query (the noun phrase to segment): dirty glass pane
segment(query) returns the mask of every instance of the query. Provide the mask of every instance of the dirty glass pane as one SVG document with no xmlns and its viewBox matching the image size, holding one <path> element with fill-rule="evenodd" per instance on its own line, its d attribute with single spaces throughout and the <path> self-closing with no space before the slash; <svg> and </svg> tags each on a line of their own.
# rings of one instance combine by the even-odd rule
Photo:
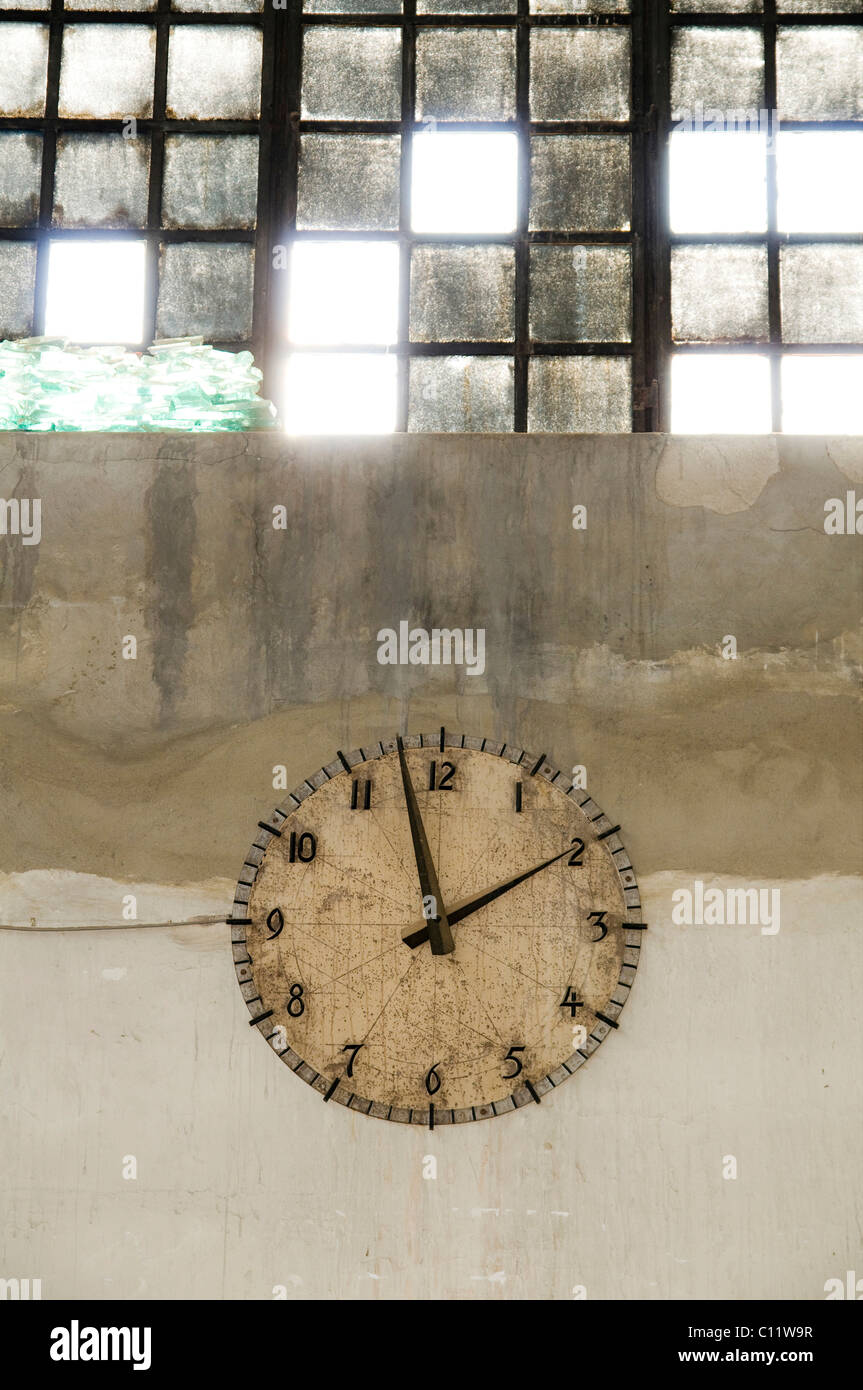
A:
<svg viewBox="0 0 863 1390">
<path fill-rule="evenodd" d="M 0 339 L 31 336 L 33 331 L 33 314 L 36 256 L 36 244 L 30 243 L 0 243 Z"/>
<path fill-rule="evenodd" d="M 167 115 L 179 119 L 255 119 L 259 116 L 262 50 L 261 31 L 247 27 L 195 25 L 171 28 L 168 55 L 167 90 Z"/>
<path fill-rule="evenodd" d="M 629 341 L 631 336 L 631 254 L 629 246 L 532 247 L 530 254 L 530 289 L 529 330 L 531 338 L 541 341 L 614 342 Z"/>
<path fill-rule="evenodd" d="M 630 223 L 630 137 L 611 134 L 587 134 L 570 136 L 534 136 L 531 141 L 531 185 L 529 226 L 531 230 L 628 230 Z"/>
<path fill-rule="evenodd" d="M 418 246 L 412 253 L 410 326 L 411 336 L 415 341 L 508 341 L 514 337 L 514 294 L 515 260 L 512 247 L 481 245 L 477 246 Z"/>
<path fill-rule="evenodd" d="M 499 15 L 517 12 L 517 0 L 417 0 L 417 14 L 492 14 Z"/>
<path fill-rule="evenodd" d="M 248 13 L 261 12 L 264 7 L 264 0 L 172 0 L 172 9 L 183 12 L 243 12 Z"/>
<path fill-rule="evenodd" d="M 59 135 L 57 147 L 53 217 L 53 225 L 60 227 L 102 226 L 107 227 L 144 227 L 147 220 L 149 159 L 149 138 L 142 136 L 128 139 L 112 134 Z"/>
<path fill-rule="evenodd" d="M 149 117 L 152 113 L 156 36 L 151 26 L 86 24 L 64 27 L 59 94 L 59 115 L 69 117 Z"/>
<path fill-rule="evenodd" d="M 396 13 L 401 12 L 402 8 L 401 0 L 305 0 L 304 11 L 308 13 L 355 13 L 362 14 L 385 13 Z"/>
<path fill-rule="evenodd" d="M 672 0 L 671 7 L 672 11 L 677 12 L 703 13 L 758 12 L 762 10 L 762 0 Z"/>
<path fill-rule="evenodd" d="M 171 136 L 166 138 L 162 209 L 162 224 L 167 227 L 212 228 L 254 228 L 256 221 L 258 167 L 258 136 Z"/>
<path fill-rule="evenodd" d="M 400 137 L 393 135 L 307 134 L 302 135 L 299 176 L 297 226 L 301 229 L 391 230 L 399 227 Z"/>
<path fill-rule="evenodd" d="M 410 363 L 408 427 L 410 431 L 507 433 L 513 431 L 514 370 L 511 358 L 453 356 L 438 358 L 413 358 Z"/>
<path fill-rule="evenodd" d="M 783 341 L 793 343 L 849 343 L 863 340 L 863 245 L 822 245 L 788 245 L 782 248 L 780 262 Z"/>
<path fill-rule="evenodd" d="M 757 128 L 758 114 L 763 104 L 764 84 L 764 49 L 761 31 L 748 28 L 723 29 L 708 27 L 676 29 L 672 39 L 672 118 L 678 120 L 694 114 L 699 107 L 706 108 L 704 120 L 718 119 L 709 112 L 723 111 L 726 122 L 745 125 L 748 118 Z"/>
<path fill-rule="evenodd" d="M 852 14 L 863 13 L 863 0 L 780 0 L 777 7 L 780 14 L 831 13 L 847 13 Z"/>
<path fill-rule="evenodd" d="M 47 76 L 48 28 L 39 24 L 3 23 L 2 28 L 3 52 L 0 67 L 0 115 L 38 116 L 44 113 Z"/>
<path fill-rule="evenodd" d="M 623 121 L 629 117 L 630 63 L 631 43 L 629 29 L 550 29 L 533 29 L 531 36 L 530 65 L 530 107 L 532 119 L 542 121 L 569 120 L 600 120 Z"/>
<path fill-rule="evenodd" d="M 487 28 L 462 30 L 441 28 L 437 29 L 420 29 L 417 35 L 416 70 L 417 119 L 430 118 L 464 120 L 506 120 L 515 118 L 515 35 L 513 31 Z"/>
<path fill-rule="evenodd" d="M 19 10 L 24 9 L 38 11 L 46 11 L 51 9 L 51 0 L 0 0 L 0 11 L 5 10 Z"/>
<path fill-rule="evenodd" d="M 530 0 L 530 11 L 534 13 L 579 14 L 592 14 L 627 13 L 630 9 L 629 0 Z"/>
<path fill-rule="evenodd" d="M 631 384 L 631 366 L 629 358 L 586 357 L 550 357 L 532 358 L 529 367 L 528 429 L 532 432 L 595 433 L 630 433 L 632 426 Z"/>
<path fill-rule="evenodd" d="M 157 8 L 158 0 L 67 0 L 65 8 L 69 10 L 91 11 L 151 11 Z M 2 7 L 2 0 L 0 0 L 0 7 Z M 31 8 L 28 2 L 27 7 Z"/>
<path fill-rule="evenodd" d="M 253 254 L 251 246 L 219 244 L 177 244 L 162 247 L 157 315 L 157 336 L 170 338 L 191 335 L 203 335 L 206 341 L 238 341 L 250 338 L 252 322 Z"/>
<path fill-rule="evenodd" d="M 777 75 L 779 115 L 782 120 L 855 119 L 863 118 L 863 27 L 837 26 L 779 29 L 777 49 Z"/>
<path fill-rule="evenodd" d="M 401 111 L 401 34 L 398 28 L 348 28 L 319 26 L 306 29 L 303 42 L 302 116 L 312 119 L 399 120 Z"/>
<path fill-rule="evenodd" d="M 14 132 L 0 134 L 0 226 L 7 227 L 25 226 L 38 220 L 40 194 L 42 139 L 39 135 Z"/>
<path fill-rule="evenodd" d="M 672 331 L 677 342 L 765 341 L 769 339 L 766 248 L 755 246 L 679 246 L 672 249 Z"/>
</svg>

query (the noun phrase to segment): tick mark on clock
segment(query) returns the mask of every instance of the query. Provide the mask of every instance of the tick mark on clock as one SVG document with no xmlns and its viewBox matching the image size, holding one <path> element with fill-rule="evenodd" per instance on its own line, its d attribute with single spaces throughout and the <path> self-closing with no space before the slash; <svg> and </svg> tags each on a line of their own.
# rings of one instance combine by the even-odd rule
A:
<svg viewBox="0 0 863 1390">
<path fill-rule="evenodd" d="M 269 1010 L 251 1019 L 249 1022 L 249 1026 L 253 1026 L 272 1016 L 274 1011 L 273 1010 Z"/>
<path fill-rule="evenodd" d="M 337 750 L 337 756 L 345 770 L 349 772 L 352 770 L 350 765 L 342 750 Z"/>
<path fill-rule="evenodd" d="M 528 1091 L 535 1103 L 540 1104 L 541 1102 L 541 1098 L 530 1081 L 526 1079 L 524 1083 L 525 1087 Z"/>
<path fill-rule="evenodd" d="M 258 827 L 268 831 L 273 835 L 281 838 L 282 832 L 266 822 L 260 821 L 258 823 Z"/>
<path fill-rule="evenodd" d="M 616 825 L 596 836 L 597 841 L 601 841 L 620 831 L 621 827 L 620 825 Z"/>
<path fill-rule="evenodd" d="M 445 750 L 445 727 L 441 725 L 440 732 L 440 738 L 439 749 L 442 754 Z"/>
<path fill-rule="evenodd" d="M 429 1108 L 429 1124 L 428 1126 L 430 1130 L 434 1130 L 435 1126 L 435 1107 L 434 1103 L 430 1103 Z"/>
<path fill-rule="evenodd" d="M 336 1090 L 342 1079 L 338 1076 L 331 1084 L 323 1096 L 324 1102 L 328 1102 Z"/>
<path fill-rule="evenodd" d="M 237 926 L 241 925 L 246 926 L 253 924 L 251 918 L 240 918 L 230 917 L 225 919 L 226 924 L 230 926 Z"/>
<path fill-rule="evenodd" d="M 535 776 L 542 767 L 546 760 L 546 755 L 544 752 L 531 770 L 530 775 Z"/>
<path fill-rule="evenodd" d="M 614 1020 L 602 1013 L 597 1011 L 595 1016 L 600 1020 L 609 1026 L 615 1029 L 619 1028 L 619 1024 Z"/>
</svg>

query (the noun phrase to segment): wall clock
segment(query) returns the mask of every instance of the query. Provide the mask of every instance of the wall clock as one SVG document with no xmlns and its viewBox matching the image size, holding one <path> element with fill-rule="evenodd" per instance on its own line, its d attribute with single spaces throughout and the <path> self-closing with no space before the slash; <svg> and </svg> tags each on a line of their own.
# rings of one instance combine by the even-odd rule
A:
<svg viewBox="0 0 863 1390">
<path fill-rule="evenodd" d="M 538 1103 L 579 1068 L 615 1028 L 633 984 L 644 930 L 637 882 L 619 830 L 589 796 L 541 758 L 518 747 L 441 730 L 435 734 L 408 735 L 338 755 L 297 787 L 260 827 L 239 879 L 230 922 L 236 975 L 254 1025 L 292 1071 L 330 1101 L 381 1119 L 433 1127 L 494 1117 Z"/>
</svg>

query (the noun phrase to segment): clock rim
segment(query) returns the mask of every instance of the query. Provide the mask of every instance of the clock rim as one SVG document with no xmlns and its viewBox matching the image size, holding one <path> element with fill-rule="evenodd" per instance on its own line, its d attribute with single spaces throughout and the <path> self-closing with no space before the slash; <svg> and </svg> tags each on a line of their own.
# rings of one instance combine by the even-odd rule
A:
<svg viewBox="0 0 863 1390">
<path fill-rule="evenodd" d="M 504 1100 L 461 1108 L 426 1106 L 409 1109 L 369 1100 L 350 1090 L 343 1076 L 335 1080 L 318 1072 L 286 1043 L 281 1051 L 264 1029 L 273 1011 L 257 1016 L 255 1006 L 264 1002 L 255 991 L 253 968 L 241 959 L 246 946 L 245 929 L 249 925 L 248 906 L 254 883 L 269 846 L 279 837 L 280 827 L 315 791 L 340 776 L 350 776 L 356 767 L 396 754 L 398 735 L 341 753 L 294 788 L 274 810 L 268 822 L 259 821 L 259 833 L 248 852 L 260 851 L 257 863 L 246 860 L 242 869 L 252 877 L 239 876 L 230 918 L 232 955 L 241 995 L 251 1015 L 250 1022 L 289 1069 L 327 1101 L 332 1100 L 354 1112 L 390 1122 L 435 1129 L 512 1114 L 551 1093 L 585 1064 L 618 1025 L 618 1019 L 630 995 L 639 963 L 643 931 L 641 899 L 635 872 L 617 827 L 590 794 L 577 799 L 586 789 L 577 787 L 546 759 L 508 742 L 464 734 L 452 734 L 442 725 L 438 733 L 401 734 L 404 749 L 463 749 L 504 759 L 549 783 L 559 793 L 572 799 L 598 829 L 602 826 L 614 867 L 620 880 L 627 917 L 636 914 L 638 928 L 626 920 L 620 924 L 624 935 L 624 956 L 605 1018 L 588 1036 L 585 1045 L 539 1080 L 525 1082 Z M 627 951 L 637 953 L 634 960 L 626 960 Z M 613 996 L 622 991 L 621 1002 Z M 618 865 L 621 854 L 626 862 Z"/>
</svg>

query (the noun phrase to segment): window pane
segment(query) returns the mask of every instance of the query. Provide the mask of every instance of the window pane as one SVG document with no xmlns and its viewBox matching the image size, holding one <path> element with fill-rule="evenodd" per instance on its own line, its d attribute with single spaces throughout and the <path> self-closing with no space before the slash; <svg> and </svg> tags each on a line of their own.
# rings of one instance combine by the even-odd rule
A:
<svg viewBox="0 0 863 1390">
<path fill-rule="evenodd" d="M 104 240 L 94 241 L 55 241 L 50 243 L 45 315 L 45 335 L 64 336 L 77 343 L 118 344 L 141 344 L 144 336 L 145 265 L 146 247 L 144 241 Z"/>
<path fill-rule="evenodd" d="M 722 246 L 679 246 L 672 249 L 672 306 L 673 336 L 679 342 L 747 341 L 768 341 L 769 335 L 766 247 Z"/>
<path fill-rule="evenodd" d="M 496 14 L 517 13 L 517 0 L 417 0 L 417 14 Z"/>
<path fill-rule="evenodd" d="M 295 353 L 290 355 L 287 366 L 285 422 L 286 430 L 293 434 L 386 434 L 394 431 L 396 420 L 396 398 L 397 366 L 394 356 L 382 354 Z"/>
<path fill-rule="evenodd" d="M 780 29 L 777 50 L 777 74 L 779 114 L 782 120 L 837 119 L 858 119 L 863 116 L 863 29 L 843 26 L 823 26 Z"/>
<path fill-rule="evenodd" d="M 51 0 L 0 0 L 0 11 L 5 10 L 19 10 L 23 8 L 36 11 L 46 11 L 51 9 Z"/>
<path fill-rule="evenodd" d="M 672 0 L 671 9 L 676 12 L 704 13 L 759 12 L 763 9 L 761 0 Z"/>
<path fill-rule="evenodd" d="M 794 354 L 783 358 L 782 369 L 783 431 L 795 434 L 863 434 L 863 354 L 852 354 L 811 356 Z"/>
<path fill-rule="evenodd" d="M 397 229 L 399 220 L 400 158 L 400 137 L 393 135 L 342 135 L 305 133 L 301 139 L 297 224 L 301 228 L 372 230 Z"/>
<path fill-rule="evenodd" d="M 534 136 L 531 141 L 531 200 L 529 225 L 532 230 L 598 231 L 611 230 L 628 230 L 630 225 L 630 137 L 611 134 L 587 134 L 571 136 Z"/>
<path fill-rule="evenodd" d="M 530 254 L 530 337 L 541 341 L 614 342 L 629 341 L 631 336 L 631 255 L 629 247 L 605 246 L 575 246 L 571 247 L 532 247 Z"/>
<path fill-rule="evenodd" d="M 264 0 L 172 0 L 172 8 L 178 11 L 185 12 L 243 12 L 248 13 L 261 12 L 264 7 Z M 119 2 L 125 5 L 125 0 Z"/>
<path fill-rule="evenodd" d="M 513 430 L 514 371 L 512 358 L 454 356 L 438 358 L 413 358 L 410 364 L 409 399 L 409 427 L 410 431 L 507 433 Z"/>
<path fill-rule="evenodd" d="M 258 166 L 258 136 L 166 136 L 162 213 L 163 226 L 169 227 L 210 228 L 253 228 L 256 221 Z"/>
<path fill-rule="evenodd" d="M 632 425 L 631 384 L 631 365 L 628 358 L 589 357 L 544 357 L 532 359 L 529 366 L 529 394 L 528 429 L 535 432 L 592 433 L 630 433 Z"/>
<path fill-rule="evenodd" d="M 398 317 L 399 251 L 395 242 L 303 241 L 294 242 L 291 252 L 288 336 L 295 342 L 303 344 L 391 344 L 397 340 Z"/>
<path fill-rule="evenodd" d="M 149 160 L 149 139 L 142 136 L 126 139 L 121 135 L 60 135 L 57 144 L 53 221 L 54 226 L 80 227 L 91 226 L 118 227 L 144 227 L 147 220 Z"/>
<path fill-rule="evenodd" d="M 209 342 L 246 340 L 251 336 L 253 276 L 253 251 L 248 245 L 179 243 L 162 247 L 157 314 L 157 337 L 169 338 L 200 334 Z"/>
<path fill-rule="evenodd" d="M 706 119 L 717 119 L 720 111 L 729 124 L 745 124 L 749 119 L 757 128 L 759 112 L 763 104 L 764 82 L 764 51 L 761 31 L 747 28 L 722 29 L 714 28 L 685 28 L 674 31 L 672 42 L 672 119 L 679 120 L 701 108 L 706 108 Z"/>
<path fill-rule="evenodd" d="M 410 335 L 416 341 L 508 341 L 514 337 L 514 298 L 515 256 L 513 248 L 496 246 L 418 246 L 413 251 L 411 266 Z"/>
<path fill-rule="evenodd" d="M 778 226 L 784 232 L 863 232 L 863 132 L 833 131 L 779 132 L 777 151 L 778 171 Z"/>
<path fill-rule="evenodd" d="M 700 133 L 673 131 L 670 140 L 670 211 L 672 231 L 676 233 L 740 233 L 765 231 L 767 226 L 766 191 L 766 137 L 752 133 L 730 132 Z"/>
<path fill-rule="evenodd" d="M 303 41 L 302 115 L 307 119 L 399 120 L 401 108 L 401 31 L 394 28 L 342 28 L 319 26 L 306 29 Z"/>
<path fill-rule="evenodd" d="M 551 29 L 533 29 L 531 36 L 530 63 L 530 106 L 532 119 L 543 121 L 568 120 L 601 120 L 624 121 L 629 115 L 630 67 L 630 34 L 628 29 Z"/>
<path fill-rule="evenodd" d="M 541 14 L 545 13 L 576 14 L 586 13 L 590 14 L 627 13 L 630 9 L 629 0 L 530 0 L 530 12 Z"/>
<path fill-rule="evenodd" d="M 783 340 L 792 343 L 848 343 L 863 341 L 863 245 L 822 245 L 785 246 L 781 249 L 780 257 Z"/>
<path fill-rule="evenodd" d="M 151 11 L 157 8 L 158 0 L 69 0 L 65 7 L 68 10 L 78 10 L 86 12 L 103 11 L 111 10 L 132 12 L 137 11 Z M 0 0 L 0 8 L 2 8 L 2 0 Z M 46 7 L 50 8 L 50 0 Z"/>
<path fill-rule="evenodd" d="M 412 136 L 412 166 L 411 213 L 413 231 L 443 233 L 509 233 L 515 229 L 517 198 L 518 143 L 515 135 L 504 132 L 478 132 L 426 131 Z"/>
<path fill-rule="evenodd" d="M 155 30 L 148 26 L 87 24 L 64 27 L 59 94 L 59 115 L 65 117 L 93 117 L 100 118 L 149 117 L 152 113 L 156 39 Z"/>
<path fill-rule="evenodd" d="M 179 119 L 255 119 L 259 117 L 262 51 L 262 36 L 260 31 L 248 27 L 196 25 L 172 28 L 170 32 L 167 81 L 167 115 Z"/>
<path fill-rule="evenodd" d="M 31 243 L 8 243 L 0 243 L 0 339 L 31 336 L 33 329 L 33 315 L 36 257 L 36 246 Z"/>
<path fill-rule="evenodd" d="M 809 13 L 863 13 L 863 0 L 779 0 L 777 8 L 780 13 L 802 14 Z"/>
<path fill-rule="evenodd" d="M 310 13 L 353 13 L 364 14 L 401 12 L 402 8 L 401 0 L 305 0 L 304 11 Z"/>
<path fill-rule="evenodd" d="M 482 28 L 476 30 L 420 29 L 417 35 L 416 74 L 417 117 L 466 120 L 507 120 L 515 117 L 515 34 L 510 30 Z"/>
<path fill-rule="evenodd" d="M 0 65 L 0 115 L 33 117 L 44 114 L 47 76 L 48 27 L 34 24 L 4 23 L 2 27 L 3 49 L 3 61 Z"/>
<path fill-rule="evenodd" d="M 671 385 L 671 431 L 676 434 L 762 434 L 771 432 L 772 420 L 769 359 L 764 355 L 710 353 L 706 354 L 677 355 L 672 358 Z"/>
<path fill-rule="evenodd" d="M 42 149 L 42 136 L 16 132 L 0 134 L 0 226 L 7 227 L 25 226 L 37 221 L 39 210 Z"/>
</svg>

